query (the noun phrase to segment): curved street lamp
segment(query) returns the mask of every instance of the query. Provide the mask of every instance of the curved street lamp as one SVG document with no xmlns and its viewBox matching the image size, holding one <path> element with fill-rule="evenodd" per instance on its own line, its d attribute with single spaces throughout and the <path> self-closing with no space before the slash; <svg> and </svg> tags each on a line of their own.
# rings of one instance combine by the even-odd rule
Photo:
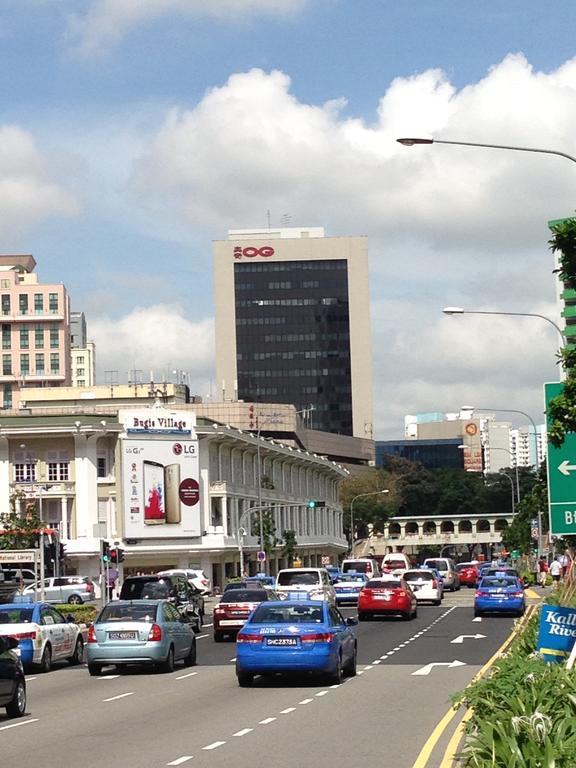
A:
<svg viewBox="0 0 576 768">
<path fill-rule="evenodd" d="M 459 307 L 446 306 L 442 310 L 443 313 L 450 316 L 466 314 L 485 315 L 499 315 L 508 316 L 531 317 L 539 318 L 547 322 L 554 327 L 560 337 L 562 344 L 566 345 L 566 338 L 564 333 L 558 325 L 549 317 L 536 313 L 503 311 L 473 310 L 469 310 Z"/>
<path fill-rule="evenodd" d="M 350 532 L 351 544 L 351 548 L 350 550 L 353 555 L 354 541 L 354 512 L 353 514 L 354 503 L 358 498 L 375 495 L 382 494 L 388 494 L 390 490 L 386 489 L 358 494 L 351 499 L 350 506 L 350 512 L 351 528 Z"/>
<path fill-rule="evenodd" d="M 556 150 L 508 145 L 491 144 L 487 143 L 446 140 L 442 140 L 431 138 L 399 138 L 395 140 L 402 145 L 410 147 L 416 145 L 445 144 L 461 146 L 478 147 L 527 152 L 549 154 L 564 157 L 576 163 L 576 158 L 566 153 Z"/>
</svg>

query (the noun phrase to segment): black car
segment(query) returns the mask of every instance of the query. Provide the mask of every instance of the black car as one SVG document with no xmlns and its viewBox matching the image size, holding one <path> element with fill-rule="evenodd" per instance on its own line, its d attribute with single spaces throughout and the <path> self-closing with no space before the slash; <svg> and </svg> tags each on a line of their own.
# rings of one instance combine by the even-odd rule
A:
<svg viewBox="0 0 576 768">
<path fill-rule="evenodd" d="M 188 615 L 195 632 L 199 632 L 204 618 L 204 601 L 199 591 L 194 589 L 187 580 L 180 576 L 174 575 L 162 575 L 153 574 L 149 575 L 131 576 L 125 579 L 122 585 L 119 600 L 168 599 L 177 607 L 179 611 Z"/>
<path fill-rule="evenodd" d="M 0 636 L 0 706 L 5 707 L 7 715 L 11 717 L 20 717 L 25 714 L 26 704 L 26 686 L 25 677 L 20 657 L 14 650 L 18 645 L 18 640 L 8 636 Z"/>
</svg>

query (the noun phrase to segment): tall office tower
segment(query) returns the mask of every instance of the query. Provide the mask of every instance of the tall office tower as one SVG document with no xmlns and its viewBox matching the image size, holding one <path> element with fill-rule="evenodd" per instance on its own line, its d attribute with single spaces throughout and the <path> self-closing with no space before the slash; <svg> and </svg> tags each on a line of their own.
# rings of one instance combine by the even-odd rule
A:
<svg viewBox="0 0 576 768">
<path fill-rule="evenodd" d="M 314 408 L 305 424 L 319 430 L 372 439 L 372 370 L 367 237 L 325 237 L 323 228 L 282 228 L 258 230 L 231 230 L 227 241 L 216 241 L 213 247 L 215 283 L 217 384 L 224 400 L 293 404 L 299 410 Z"/>
<path fill-rule="evenodd" d="M 85 316 L 83 312 L 72 311 L 70 314 L 70 328 L 71 346 L 73 349 L 78 348 L 85 348 L 87 343 L 87 330 Z"/>
<path fill-rule="evenodd" d="M 71 372 L 72 386 L 79 387 L 89 387 L 94 386 L 96 382 L 95 367 L 95 359 L 96 351 L 94 342 L 87 341 L 87 327 L 84 312 L 72 311 L 70 317 L 71 361 Z"/>
<path fill-rule="evenodd" d="M 70 319 L 69 298 L 65 287 L 61 284 L 41 284 L 34 270 L 36 263 L 32 255 L 0 255 L 0 287 L 2 322 L 2 366 L 0 380 L 0 408 L 12 408 L 14 392 L 28 387 L 65 386 L 70 384 Z"/>
</svg>

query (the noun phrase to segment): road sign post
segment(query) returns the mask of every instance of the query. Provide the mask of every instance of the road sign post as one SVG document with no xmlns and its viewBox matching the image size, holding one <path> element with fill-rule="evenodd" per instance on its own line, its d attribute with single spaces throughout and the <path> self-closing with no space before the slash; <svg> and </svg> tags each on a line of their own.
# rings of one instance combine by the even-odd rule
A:
<svg viewBox="0 0 576 768">
<path fill-rule="evenodd" d="M 576 535 L 576 433 L 568 433 L 562 445 L 558 449 L 548 442 L 547 453 L 548 496 L 549 502 L 550 535 L 562 536 L 571 535 Z M 560 382 L 545 383 L 545 391 L 546 413 L 548 413 L 548 407 L 550 400 L 562 393 L 564 384 Z"/>
</svg>

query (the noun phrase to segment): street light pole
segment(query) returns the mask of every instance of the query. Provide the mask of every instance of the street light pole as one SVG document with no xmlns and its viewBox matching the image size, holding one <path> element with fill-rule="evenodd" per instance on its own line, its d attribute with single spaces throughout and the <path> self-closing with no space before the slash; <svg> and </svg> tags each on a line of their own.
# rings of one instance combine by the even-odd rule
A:
<svg viewBox="0 0 576 768">
<path fill-rule="evenodd" d="M 548 154 L 564 157 L 575 163 L 576 163 L 576 158 L 566 153 L 560 151 L 547 149 L 508 145 L 490 144 L 486 143 L 445 140 L 441 140 L 432 138 L 399 138 L 395 141 L 405 146 L 437 144 L 445 144 L 462 146 L 488 148 L 517 151 Z"/>
<path fill-rule="evenodd" d="M 519 481 L 518 464 L 516 460 L 514 467 L 515 469 L 516 491 L 516 500 L 518 504 L 520 501 L 520 488 Z M 503 447 L 499 447 L 495 446 L 496 447 L 489 447 L 489 451 L 495 450 L 506 451 L 513 460 L 513 453 L 508 449 Z"/>
<path fill-rule="evenodd" d="M 557 324 L 549 317 L 537 313 L 502 311 L 474 310 L 469 310 L 459 307 L 444 307 L 442 312 L 447 315 L 477 314 L 478 315 L 496 315 L 526 317 L 532 317 L 539 318 L 547 322 L 554 327 L 558 334 L 563 345 L 566 345 L 566 338 L 565 334 Z"/>
<path fill-rule="evenodd" d="M 503 476 L 507 478 L 511 484 L 511 505 L 512 515 L 514 518 L 515 512 L 515 500 L 514 487 L 514 483 L 512 479 L 508 474 L 504 473 L 499 473 L 499 477 Z M 495 485 L 493 484 L 487 483 L 488 487 Z"/>
<path fill-rule="evenodd" d="M 351 549 L 350 549 L 352 556 L 354 553 L 354 514 L 353 509 L 355 500 L 361 497 L 390 493 L 388 489 L 385 489 L 377 491 L 369 492 L 358 494 L 351 499 L 350 506 L 351 532 L 350 531 L 351 543 Z"/>
</svg>

